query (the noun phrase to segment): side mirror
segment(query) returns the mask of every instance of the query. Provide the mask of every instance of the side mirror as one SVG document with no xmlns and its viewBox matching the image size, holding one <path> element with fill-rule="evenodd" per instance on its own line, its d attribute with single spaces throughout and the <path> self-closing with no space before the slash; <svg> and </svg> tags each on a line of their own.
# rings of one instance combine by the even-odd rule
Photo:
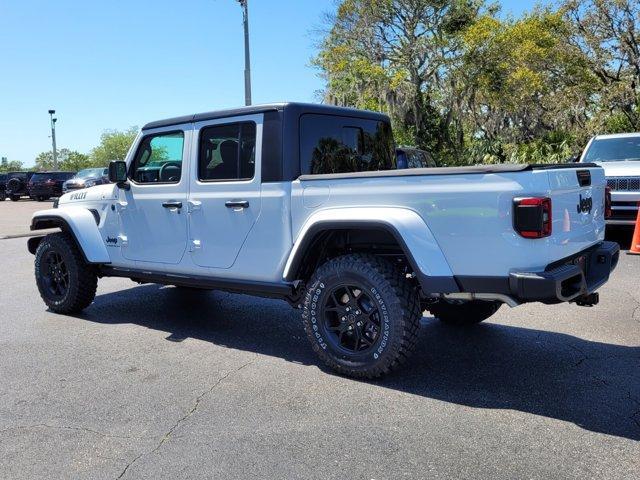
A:
<svg viewBox="0 0 640 480">
<path fill-rule="evenodd" d="M 115 183 L 120 187 L 122 187 L 127 184 L 127 167 L 125 162 L 120 160 L 114 160 L 116 161 L 111 161 L 109 165 L 108 176 L 110 182 Z"/>
</svg>

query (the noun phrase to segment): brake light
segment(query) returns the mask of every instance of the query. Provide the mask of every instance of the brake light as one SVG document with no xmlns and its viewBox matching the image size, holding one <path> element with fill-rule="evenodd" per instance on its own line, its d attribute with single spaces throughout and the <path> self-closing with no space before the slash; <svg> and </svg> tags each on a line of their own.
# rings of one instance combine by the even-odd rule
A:
<svg viewBox="0 0 640 480">
<path fill-rule="evenodd" d="M 611 188 L 607 186 L 606 188 L 605 186 L 605 219 L 608 219 L 612 217 L 612 203 Z"/>
<path fill-rule="evenodd" d="M 514 199 L 514 214 L 513 223 L 515 231 L 524 238 L 536 239 L 550 236 L 552 232 L 552 203 L 550 198 L 546 197 L 529 197 L 527 198 L 518 198 Z"/>
</svg>

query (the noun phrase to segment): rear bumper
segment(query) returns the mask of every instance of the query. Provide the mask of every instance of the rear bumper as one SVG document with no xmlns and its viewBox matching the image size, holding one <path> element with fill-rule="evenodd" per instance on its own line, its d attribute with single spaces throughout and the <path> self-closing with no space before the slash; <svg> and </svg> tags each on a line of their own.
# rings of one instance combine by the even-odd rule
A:
<svg viewBox="0 0 640 480">
<path fill-rule="evenodd" d="M 61 195 L 61 187 L 56 188 L 55 186 L 37 186 L 33 186 L 29 188 L 29 193 L 31 197 L 44 196 L 57 196 Z"/>
<path fill-rule="evenodd" d="M 611 193 L 612 199 L 611 216 L 605 220 L 608 225 L 635 225 L 638 211 L 640 204 L 640 191 L 612 191 Z"/>
<path fill-rule="evenodd" d="M 6 196 L 29 196 L 29 191 L 24 189 L 16 191 L 7 189 L 6 192 Z"/>
<path fill-rule="evenodd" d="M 507 277 L 455 277 L 461 288 L 461 292 L 487 294 L 497 294 L 509 296 L 520 303 L 539 302 L 550 304 L 565 302 L 578 301 L 583 297 L 592 293 L 608 281 L 611 272 L 616 268 L 619 257 L 619 245 L 614 242 L 605 241 L 579 253 L 550 265 L 542 272 L 513 272 Z"/>
<path fill-rule="evenodd" d="M 570 302 L 580 297 L 594 292 L 608 281 L 611 272 L 616 268 L 619 257 L 619 245 L 614 242 L 602 242 L 597 246 L 572 257 L 564 261 L 549 267 L 543 272 L 532 273 L 524 272 L 512 273 L 509 277 L 510 289 L 517 299 L 527 302 L 537 301 L 548 303 Z"/>
</svg>

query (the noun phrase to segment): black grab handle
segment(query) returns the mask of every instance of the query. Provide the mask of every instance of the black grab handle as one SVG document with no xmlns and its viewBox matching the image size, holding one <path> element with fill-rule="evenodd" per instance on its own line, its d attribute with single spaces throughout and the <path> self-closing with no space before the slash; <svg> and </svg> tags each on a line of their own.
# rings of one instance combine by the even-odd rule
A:
<svg viewBox="0 0 640 480">
<path fill-rule="evenodd" d="M 248 208 L 249 206 L 249 202 L 245 200 L 241 200 L 243 201 L 227 201 L 224 205 L 228 208 Z"/>
</svg>

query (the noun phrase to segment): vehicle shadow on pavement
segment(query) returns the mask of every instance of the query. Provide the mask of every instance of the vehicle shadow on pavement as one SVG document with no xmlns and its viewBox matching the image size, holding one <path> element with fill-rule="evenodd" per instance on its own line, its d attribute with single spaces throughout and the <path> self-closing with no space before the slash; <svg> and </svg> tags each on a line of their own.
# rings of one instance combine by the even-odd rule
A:
<svg viewBox="0 0 640 480">
<path fill-rule="evenodd" d="M 431 318 L 424 317 L 417 350 L 411 361 L 398 372 L 372 384 L 430 398 L 476 408 L 516 410 L 572 423 L 588 430 L 640 441 L 640 348 L 588 341 L 566 334 L 509 326 L 489 322 L 470 328 L 449 327 Z M 288 307 L 284 302 L 216 292 L 196 292 L 152 285 L 138 287 L 100 296 L 79 318 L 104 324 L 134 324 L 169 333 L 167 340 L 176 341 L 192 338 L 231 348 L 277 357 L 296 363 L 320 366 L 307 341 L 297 312 Z"/>
</svg>

